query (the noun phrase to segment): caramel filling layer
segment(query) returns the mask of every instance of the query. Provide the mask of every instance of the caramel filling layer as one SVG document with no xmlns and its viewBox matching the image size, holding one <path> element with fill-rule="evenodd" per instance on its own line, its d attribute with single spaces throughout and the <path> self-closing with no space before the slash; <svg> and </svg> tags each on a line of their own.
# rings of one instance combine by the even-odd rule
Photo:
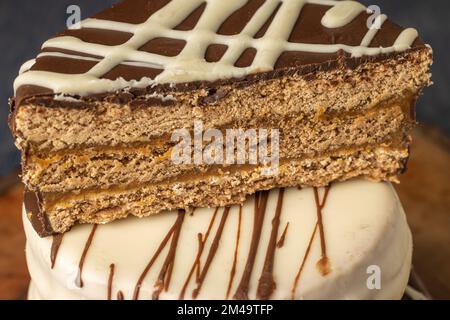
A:
<svg viewBox="0 0 450 320">
<path fill-rule="evenodd" d="M 80 191 L 61 193 L 44 193 L 43 196 L 45 208 L 48 214 L 55 208 L 67 208 L 72 206 L 74 201 L 80 201 L 87 198 L 99 196 L 113 196 L 125 193 L 133 193 L 144 187 L 152 187 L 167 186 L 176 183 L 192 182 L 206 180 L 215 177 L 220 177 L 228 175 L 232 175 L 239 172 L 250 172 L 262 169 L 265 166 L 257 165 L 243 164 L 245 165 L 234 165 L 226 168 L 217 165 L 211 166 L 206 172 L 199 174 L 193 172 L 187 172 L 181 175 L 156 183 L 135 184 L 115 186 L 104 190 L 94 189 L 87 189 Z M 337 157 L 344 157 L 349 154 L 353 154 L 359 152 L 369 152 L 375 150 L 384 150 L 390 153 L 402 153 L 401 158 L 407 157 L 408 149 L 398 145 L 396 146 L 383 147 L 375 146 L 368 146 L 360 148 L 350 148 L 316 158 L 318 162 L 322 159 Z M 294 161 L 299 162 L 307 160 L 316 160 L 314 159 L 304 158 L 306 159 L 281 159 L 279 166 L 279 175 L 290 173 L 286 167 L 289 163 Z"/>
<path fill-rule="evenodd" d="M 145 142 L 127 143 L 129 144 L 111 146 L 105 145 L 97 145 L 93 146 L 85 145 L 81 145 L 74 149 L 66 149 L 55 152 L 48 150 L 37 151 L 32 144 L 29 160 L 39 165 L 44 168 L 54 162 L 62 159 L 67 155 L 74 155 L 86 159 L 87 154 L 104 153 L 126 152 L 135 153 L 141 153 L 144 155 L 161 156 L 165 153 L 177 143 L 171 141 L 172 132 L 162 136 L 152 138 Z M 317 122 L 317 126 L 321 126 L 320 122 L 326 121 L 341 120 L 348 118 L 363 117 L 368 117 L 381 111 L 400 107 L 408 121 L 415 121 L 414 108 L 416 97 L 413 93 L 406 92 L 399 98 L 390 98 L 380 102 L 375 103 L 368 111 L 363 112 L 359 112 L 325 113 L 325 107 L 319 109 L 314 119 L 304 120 L 303 114 L 297 114 L 281 119 L 270 118 L 271 121 L 277 121 L 284 122 L 293 120 Z M 216 128 L 224 134 L 227 129 L 254 129 L 255 127 L 250 127 L 240 126 L 236 123 L 231 122 L 225 126 Z M 279 129 L 272 125 L 267 128 L 267 123 L 265 118 L 261 118 L 261 122 L 257 126 L 258 128 L 271 129 Z"/>
<path fill-rule="evenodd" d="M 28 156 L 26 168 L 29 165 L 35 165 L 39 171 L 44 171 L 57 162 L 61 162 L 60 165 L 64 166 L 64 159 L 69 156 L 76 157 L 76 163 L 82 164 L 93 160 L 91 158 L 112 156 L 117 157 L 118 161 L 122 155 L 137 155 L 144 157 L 153 158 L 152 160 L 155 164 L 170 159 L 173 148 L 176 144 L 176 142 L 171 141 L 171 136 L 167 136 L 151 140 L 150 142 L 144 144 L 121 146 L 113 146 L 115 147 L 105 146 L 92 147 L 85 149 L 68 150 L 45 154 L 33 154 Z M 368 113 L 360 114 L 342 114 L 333 118 L 328 115 L 322 114 L 318 115 L 321 121 L 329 121 L 334 119 L 357 116 L 364 117 L 370 117 L 382 110 L 392 109 L 400 107 L 407 116 L 405 122 L 411 122 L 410 110 L 413 99 L 410 94 L 409 96 L 390 103 L 386 102 L 379 104 L 377 108 L 372 110 Z M 225 128 L 219 128 L 225 136 L 226 130 L 232 128 L 232 126 Z M 296 119 L 293 115 L 290 119 Z M 285 117 L 284 121 L 290 120 Z M 265 126 L 262 122 L 261 127 Z M 283 141 L 283 135 L 280 140 Z M 320 122 L 316 125 L 320 126 Z M 249 128 L 241 128 L 244 130 Z M 352 121 L 357 121 L 357 118 Z"/>
</svg>

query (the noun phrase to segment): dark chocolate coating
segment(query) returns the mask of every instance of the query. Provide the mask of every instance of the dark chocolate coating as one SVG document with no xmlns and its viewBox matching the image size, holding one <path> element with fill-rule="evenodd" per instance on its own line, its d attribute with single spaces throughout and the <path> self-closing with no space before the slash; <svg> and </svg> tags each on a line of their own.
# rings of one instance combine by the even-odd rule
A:
<svg viewBox="0 0 450 320">
<path fill-rule="evenodd" d="M 30 191 L 26 189 L 24 193 L 24 202 L 25 210 L 31 222 L 33 227 L 36 231 L 41 237 L 46 237 L 55 234 L 54 230 L 52 228 L 47 216 L 43 211 L 41 207 L 41 203 L 42 199 L 38 193 Z"/>
<path fill-rule="evenodd" d="M 353 67 L 380 57 L 367 57 L 352 59 L 349 55 L 342 52 L 327 54 L 289 51 L 282 53 L 275 65 L 274 71 L 259 73 L 238 79 L 223 79 L 212 83 L 197 81 L 193 83 L 178 85 L 175 89 L 194 90 L 199 88 L 214 87 L 221 83 L 232 83 L 264 80 L 294 72 L 302 74 L 344 66 Z M 331 7 L 307 3 L 303 8 L 289 38 L 290 42 L 299 43 L 359 45 L 368 30 L 366 21 L 370 16 L 366 13 L 362 13 L 353 21 L 344 27 L 331 29 L 322 26 L 321 20 L 325 12 Z M 96 18 L 135 24 L 145 22 L 150 16 L 167 4 L 169 0 L 125 0 L 92 17 Z M 31 70 L 49 71 L 67 74 L 85 73 L 94 66 L 96 62 L 48 56 L 39 58 Z M 79 30 L 65 30 L 56 36 L 72 36 L 88 42 L 106 45 L 119 45 L 128 41 L 133 34 L 113 31 L 94 29 L 81 29 Z M 216 33 L 223 35 L 234 35 L 240 33 L 255 13 L 263 4 L 265 0 L 249 0 L 246 4 L 229 16 Z M 127 80 L 138 80 L 144 77 L 154 78 L 164 70 L 132 66 L 120 64 L 102 77 L 113 80 L 122 77 Z M 186 43 L 182 40 L 165 38 L 157 38 L 151 40 L 139 50 L 167 56 L 176 56 L 182 51 Z M 391 47 L 398 36 L 404 29 L 388 20 L 383 25 L 372 42 L 370 47 Z M 20 106 L 24 100 L 33 97 L 51 96 L 53 92 L 49 89 L 32 86 L 23 86 L 16 91 L 16 105 Z M 201 5 L 191 13 L 174 29 L 184 31 L 193 29 L 203 13 L 207 3 Z M 218 62 L 226 52 L 227 46 L 211 43 L 205 53 L 205 60 L 209 62 Z M 256 53 L 255 48 L 247 48 L 235 64 L 238 68 L 248 67 L 252 63 Z M 255 34 L 254 38 L 260 38 L 264 36 L 280 6 L 278 6 L 273 14 L 259 31 Z M 70 53 L 85 56 L 89 55 L 53 48 L 45 48 L 45 52 L 52 51 Z M 163 84 L 147 90 L 147 93 L 167 90 Z M 419 38 L 413 45 L 412 49 L 423 48 L 424 44 Z M 87 97 L 83 100 L 104 98 L 107 94 Z M 344 64 L 338 62 L 343 56 L 347 58 Z M 70 102 L 61 105 L 74 106 Z M 394 53 L 386 56 L 392 56 L 398 53 Z"/>
</svg>

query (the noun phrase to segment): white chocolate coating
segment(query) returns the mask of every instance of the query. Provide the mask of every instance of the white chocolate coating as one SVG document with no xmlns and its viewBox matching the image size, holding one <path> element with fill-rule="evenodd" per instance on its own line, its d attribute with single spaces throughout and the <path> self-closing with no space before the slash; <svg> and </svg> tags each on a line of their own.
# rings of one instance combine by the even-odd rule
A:
<svg viewBox="0 0 450 320">
<path fill-rule="evenodd" d="M 110 92 L 130 87 L 145 87 L 162 83 L 177 83 L 197 81 L 211 81 L 243 76 L 254 73 L 273 70 L 277 60 L 284 51 L 296 51 L 320 53 L 335 53 L 341 50 L 350 53 L 353 57 L 370 56 L 406 50 L 410 48 L 417 36 L 417 30 L 407 28 L 390 47 L 370 47 L 371 40 L 375 37 L 377 29 L 370 29 L 359 47 L 340 44 L 318 44 L 289 42 L 289 37 L 304 5 L 308 3 L 331 6 L 321 22 L 325 27 L 332 28 L 342 27 L 350 23 L 362 12 L 366 10 L 364 6 L 354 1 L 306 0 L 267 0 L 258 10 L 240 34 L 228 36 L 215 33 L 231 14 L 246 4 L 247 0 L 173 0 L 140 25 L 91 18 L 81 22 L 81 27 L 126 32 L 134 34 L 126 43 L 116 46 L 109 46 L 85 42 L 76 38 L 67 36 L 54 38 L 44 43 L 43 48 L 58 48 L 103 57 L 92 69 L 83 74 L 70 75 L 45 71 L 25 71 L 33 65 L 28 63 L 22 69 L 14 84 L 15 90 L 24 85 L 34 85 L 51 89 L 58 94 L 76 94 L 81 96 L 103 92 Z M 127 81 L 122 78 L 114 80 L 100 78 L 119 64 L 130 64 L 129 60 L 134 65 L 154 67 L 165 70 L 154 79 L 144 78 Z M 163 37 L 187 41 L 186 46 L 178 56 L 169 57 L 137 50 L 151 39 Z M 207 3 L 205 11 L 194 29 L 189 31 L 181 31 L 173 29 L 203 2 Z M 219 62 L 210 63 L 205 60 L 205 51 L 211 43 L 227 45 L 229 49 Z M 252 47 L 258 50 L 251 67 L 239 68 L 234 65 L 244 50 Z M 254 36 L 272 14 L 281 1 L 281 6 L 264 37 L 255 40 Z M 72 55 L 58 54 L 67 58 L 80 59 Z M 381 16 L 383 23 L 386 16 Z"/>
<path fill-rule="evenodd" d="M 319 216 L 315 200 L 314 189 L 287 189 L 284 194 L 277 237 L 277 242 L 289 222 L 283 247 L 275 249 L 273 277 L 276 287 L 270 299 L 400 299 L 406 288 L 410 271 L 412 251 L 412 239 L 402 207 L 392 186 L 387 183 L 372 183 L 361 179 L 333 185 L 329 191 L 328 198 L 322 210 L 324 241 L 331 271 L 325 277 L 316 266 L 322 255 L 320 232 L 314 233 L 310 252 L 294 292 L 295 279 L 305 255 Z M 29 295 L 29 299 L 107 299 L 110 264 L 116 265 L 111 288 L 112 299 L 116 299 L 119 289 L 126 299 L 131 299 L 138 279 L 179 215 L 173 211 L 140 220 L 133 218 L 98 227 L 87 255 L 82 273 L 84 287 L 80 288 L 76 285 L 79 274 L 78 265 L 87 239 L 93 227 L 85 225 L 76 227 L 64 236 L 56 261 L 55 267 L 52 271 L 50 257 L 52 238 L 39 238 L 24 214 L 24 222 L 27 239 L 27 260 L 32 279 Z M 198 254 L 198 233 L 205 235 L 215 209 L 197 209 L 192 216 L 186 214 L 181 229 L 174 261 L 172 277 L 168 290 L 161 293 L 159 299 L 178 299 L 183 286 Z M 226 298 L 235 251 L 239 217 L 239 207 L 234 205 L 229 212 L 218 247 L 197 299 L 222 299 Z M 264 263 L 272 230 L 272 220 L 276 214 L 279 190 L 272 190 L 269 195 L 261 235 L 249 284 L 249 299 L 255 299 L 259 280 Z M 248 257 L 254 222 L 254 199 L 249 199 L 243 207 L 235 274 L 232 284 L 229 298 L 233 297 L 240 281 Z M 168 253 L 170 241 L 145 277 L 140 290 L 139 299 L 150 299 L 155 290 L 155 283 Z M 225 212 L 220 208 L 200 258 L 202 272 L 213 241 Z M 369 290 L 367 286 L 368 274 L 367 269 L 374 265 L 381 269 L 381 290 Z M 190 300 L 196 284 L 195 274 L 187 287 L 185 298 Z M 319 190 L 319 198 L 324 197 L 324 190 Z"/>
</svg>

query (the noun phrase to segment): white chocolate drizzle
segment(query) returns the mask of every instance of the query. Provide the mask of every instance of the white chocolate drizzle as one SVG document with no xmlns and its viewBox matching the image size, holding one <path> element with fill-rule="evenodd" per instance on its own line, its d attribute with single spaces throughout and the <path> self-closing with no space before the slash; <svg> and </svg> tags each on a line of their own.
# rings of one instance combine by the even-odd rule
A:
<svg viewBox="0 0 450 320">
<path fill-rule="evenodd" d="M 357 16 L 366 10 L 365 6 L 355 1 L 342 1 L 337 4 L 331 9 L 327 11 L 322 20 L 322 25 L 328 28 L 339 28 L 344 26 L 348 24 L 354 20 Z"/>
<path fill-rule="evenodd" d="M 22 65 L 19 71 L 19 75 L 20 75 L 30 70 L 36 62 L 36 59 L 32 59 L 30 60 L 29 60 Z"/>
<path fill-rule="evenodd" d="M 247 0 L 174 0 L 152 15 L 143 24 L 132 24 L 92 18 L 82 21 L 81 27 L 132 33 L 132 37 L 124 44 L 113 46 L 89 43 L 74 37 L 64 36 L 53 38 L 44 43 L 43 48 L 67 50 L 78 52 L 80 56 L 61 53 L 42 53 L 39 57 L 52 56 L 93 61 L 98 63 L 84 74 L 63 74 L 54 72 L 33 70 L 27 71 L 33 66 L 30 62 L 24 65 L 14 84 L 15 92 L 20 86 L 31 85 L 48 88 L 57 94 L 84 95 L 116 91 L 131 87 L 141 88 L 166 83 L 172 84 L 196 81 L 210 81 L 245 76 L 250 74 L 272 70 L 281 54 L 286 51 L 298 51 L 314 53 L 335 53 L 342 49 L 353 57 L 369 56 L 408 50 L 418 36 L 416 29 L 405 29 L 391 47 L 370 47 L 370 43 L 376 35 L 378 30 L 370 28 L 359 46 L 352 46 L 340 44 L 321 44 L 293 43 L 288 40 L 301 11 L 306 3 L 331 6 L 321 21 L 326 28 L 335 28 L 347 25 L 365 10 L 364 6 L 354 1 L 304 0 L 266 0 L 252 17 L 242 32 L 236 35 L 218 35 L 217 31 L 230 15 L 246 4 Z M 171 57 L 138 50 L 150 40 L 161 37 L 184 40 L 187 44 L 178 56 Z M 129 81 L 122 78 L 112 80 L 101 78 L 119 64 L 164 70 L 154 79 L 146 77 Z M 195 28 L 189 31 L 172 30 L 205 1 L 207 5 Z M 226 45 L 228 49 L 220 61 L 211 63 L 205 60 L 205 52 L 211 43 Z M 254 48 L 258 51 L 250 67 L 240 68 L 234 65 L 246 48 Z M 258 39 L 253 38 L 281 3 L 281 6 L 264 36 Z M 102 59 L 90 58 L 81 55 L 93 55 Z M 383 15 L 379 17 L 383 22 L 388 18 Z"/>
<path fill-rule="evenodd" d="M 418 33 L 416 29 L 410 28 L 408 28 L 403 31 L 398 37 L 394 44 L 394 47 L 396 51 L 402 51 L 407 50 L 410 46 L 413 41 L 418 37 Z"/>
<path fill-rule="evenodd" d="M 378 28 L 374 28 L 369 30 L 363 39 L 361 43 L 361 47 L 366 47 L 370 46 L 370 45 L 378 32 Z M 385 16 L 384 14 L 378 17 L 376 21 L 379 23 L 379 27 L 381 28 L 381 27 L 387 19 L 388 18 L 386 14 Z"/>
</svg>

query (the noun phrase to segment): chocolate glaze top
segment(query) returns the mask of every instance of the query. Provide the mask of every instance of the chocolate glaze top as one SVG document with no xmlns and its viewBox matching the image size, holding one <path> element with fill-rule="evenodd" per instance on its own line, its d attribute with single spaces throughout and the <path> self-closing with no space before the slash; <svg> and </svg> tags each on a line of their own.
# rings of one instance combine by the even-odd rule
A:
<svg viewBox="0 0 450 320">
<path fill-rule="evenodd" d="M 281 75 L 287 70 L 303 73 L 336 67 L 336 61 L 345 59 L 351 67 L 367 61 L 417 48 L 423 48 L 424 44 L 413 29 L 405 29 L 388 20 L 382 20 L 381 29 L 372 33 L 367 26 L 372 14 L 366 12 L 362 6 L 352 1 L 294 0 L 233 0 L 225 2 L 218 0 L 151 0 L 125 0 L 83 22 L 80 29 L 65 30 L 45 44 L 40 55 L 32 62 L 23 67 L 22 73 L 16 81 L 16 104 L 20 105 L 26 98 L 64 93 L 79 98 L 103 98 L 105 93 L 119 91 L 128 87 L 138 87 L 146 93 L 180 89 L 189 90 L 210 86 L 224 81 L 233 83 L 247 80 L 255 77 L 265 79 Z M 334 28 L 324 27 L 324 17 L 346 2 L 345 13 L 355 12 L 355 17 Z M 60 86 L 66 79 L 70 84 L 88 82 L 91 78 L 75 77 L 86 74 L 93 75 L 94 81 L 90 87 L 97 89 L 90 93 L 85 87 L 71 92 L 73 86 Z M 104 57 L 113 55 L 118 46 L 134 46 L 131 54 L 122 55 L 115 63 L 106 63 Z M 163 32 L 152 32 L 146 37 L 139 37 L 139 28 L 156 28 L 161 25 L 165 28 Z M 177 18 L 166 17 L 175 7 L 179 7 Z M 343 17 L 338 14 L 331 14 L 331 22 L 339 22 Z M 39 76 L 34 72 L 51 72 Z M 241 46 L 236 49 L 236 42 L 243 42 Z M 201 35 L 206 29 L 211 34 Z M 275 48 L 282 42 L 281 50 Z M 369 42 L 363 42 L 369 34 Z M 167 84 L 176 84 L 167 89 Z M 75 39 L 83 41 L 71 43 Z M 193 56 L 196 62 L 190 63 Z M 106 81 L 96 83 L 98 79 Z M 281 21 L 283 26 L 277 27 Z"/>
</svg>

